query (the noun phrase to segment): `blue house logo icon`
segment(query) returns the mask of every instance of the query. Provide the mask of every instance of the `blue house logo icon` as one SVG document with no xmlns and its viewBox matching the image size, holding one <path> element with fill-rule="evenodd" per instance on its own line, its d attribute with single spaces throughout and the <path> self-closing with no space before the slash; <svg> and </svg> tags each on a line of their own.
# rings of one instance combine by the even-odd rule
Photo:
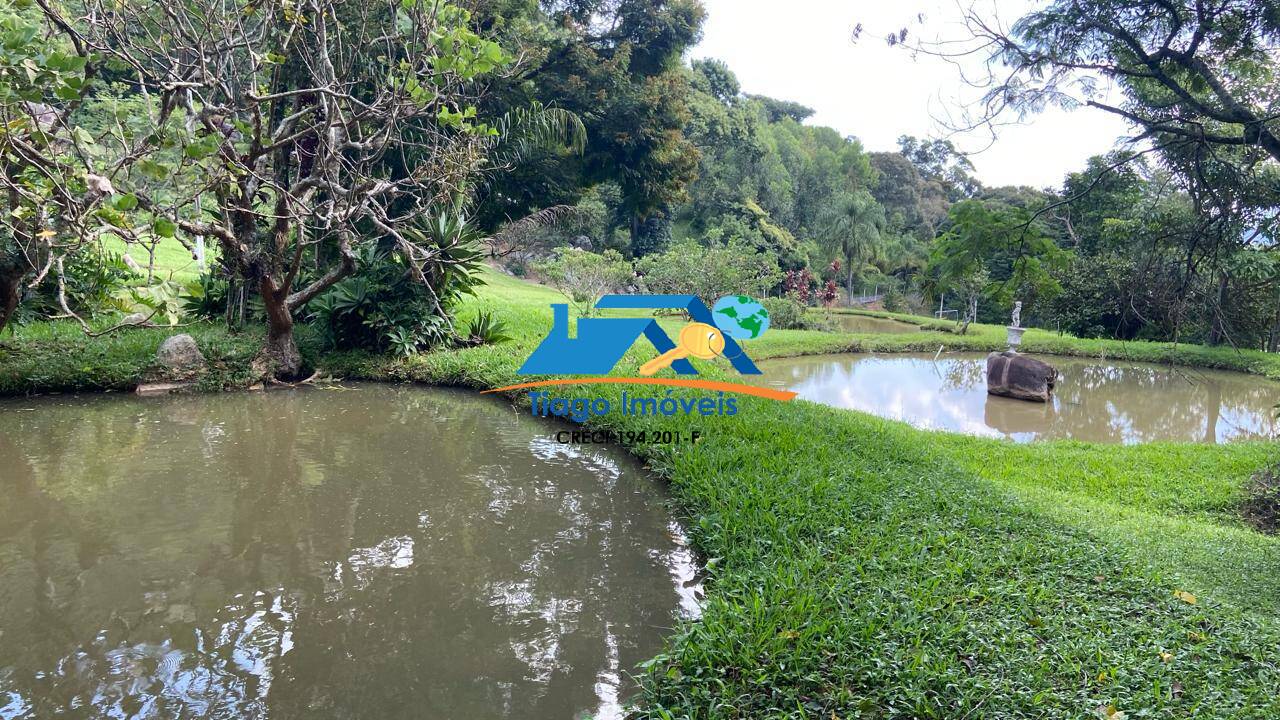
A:
<svg viewBox="0 0 1280 720">
<path fill-rule="evenodd" d="M 550 332 L 519 369 L 519 374 L 574 374 L 603 375 L 608 373 L 642 335 L 662 354 L 677 346 L 653 318 L 579 318 L 577 322 L 577 337 L 569 337 L 568 304 L 552 304 L 553 324 Z M 605 295 L 596 305 L 596 309 L 666 309 L 685 310 L 694 322 L 716 325 L 713 314 L 696 295 Z M 740 374 L 761 374 L 759 370 L 734 339 L 725 333 L 723 355 Z M 684 375 L 698 374 L 688 359 L 681 358 L 672 362 L 671 367 L 676 373 Z"/>
</svg>

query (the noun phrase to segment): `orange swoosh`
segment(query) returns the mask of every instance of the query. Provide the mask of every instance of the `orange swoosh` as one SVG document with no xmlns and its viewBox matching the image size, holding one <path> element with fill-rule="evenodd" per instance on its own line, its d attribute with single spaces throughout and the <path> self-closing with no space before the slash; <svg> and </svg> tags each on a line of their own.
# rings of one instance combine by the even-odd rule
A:
<svg viewBox="0 0 1280 720">
<path fill-rule="evenodd" d="M 529 388 L 551 386 L 593 384 L 622 384 L 671 386 L 740 393 L 780 401 L 788 401 L 796 397 L 797 393 L 728 382 L 686 379 L 666 379 L 642 377 L 596 377 L 590 378 L 559 379 L 524 383 L 485 390 L 482 394 L 492 393 Z"/>
</svg>

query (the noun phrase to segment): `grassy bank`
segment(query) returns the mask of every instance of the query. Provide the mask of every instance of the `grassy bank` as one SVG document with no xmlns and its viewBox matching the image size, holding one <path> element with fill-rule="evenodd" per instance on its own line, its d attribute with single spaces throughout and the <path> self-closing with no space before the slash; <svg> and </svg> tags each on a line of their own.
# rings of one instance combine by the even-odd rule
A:
<svg viewBox="0 0 1280 720">
<path fill-rule="evenodd" d="M 1081 338 L 1046 330 L 1032 328 L 1027 330 L 1019 348 L 1021 352 L 1181 365 L 1195 367 L 1230 370 L 1260 375 L 1273 379 L 1280 379 L 1280 354 L 1266 353 L 1256 350 L 1158 342 Z M 875 339 L 872 343 L 856 345 L 851 351 L 934 351 L 940 344 L 949 350 L 994 351 L 1006 348 L 1006 329 L 1000 326 L 972 323 L 965 335 L 954 335 L 955 322 L 906 314 L 843 308 L 833 310 L 835 314 L 860 315 L 894 320 L 920 326 L 921 334 L 911 333 Z"/>
<path fill-rule="evenodd" d="M 1280 674 L 1273 649 L 1280 635 L 1274 610 L 1280 596 L 1280 542 L 1243 527 L 1234 511 L 1249 473 L 1280 458 L 1274 444 L 1106 446 L 1072 443 L 1021 444 L 919 431 L 898 423 L 800 402 L 782 404 L 746 399 L 738 417 L 709 419 L 611 417 L 602 422 L 619 429 L 701 429 L 708 438 L 695 448 L 639 447 L 634 450 L 668 480 L 713 571 L 704 619 L 686 626 L 650 668 L 642 702 L 644 717 L 1082 717 L 1111 706 L 1136 716 L 1269 717 L 1279 711 Z M 430 354 L 391 364 L 357 356 L 329 358 L 348 375 L 489 388 L 515 381 L 514 370 L 550 323 L 551 292 L 505 279 L 478 303 L 507 319 L 518 339 L 513 344 Z M 958 346 L 941 334 L 862 337 L 778 331 L 750 345 L 755 358 L 858 349 L 896 350 Z M 609 385 L 563 392 L 576 397 L 616 395 Z M 644 353 L 632 353 L 618 371 L 633 374 Z M 977 333 L 960 343 L 992 342 Z"/>
<path fill-rule="evenodd" d="M 87 338 L 72 320 L 19 327 L 0 335 L 0 395 L 132 389 L 147 376 L 156 347 L 168 336 L 182 331 L 194 335 L 213 363 L 215 373 L 205 381 L 208 388 L 235 387 L 244 367 L 260 345 L 261 333 L 256 327 L 241 333 L 228 333 L 220 323 L 198 323 L 178 329 L 162 328 L 126 329 L 101 338 Z M 966 335 L 953 334 L 954 323 L 898 313 L 835 309 L 836 314 L 861 314 L 921 325 L 921 333 L 873 334 L 772 329 L 763 339 L 744 344 L 755 359 L 831 353 L 971 351 L 986 352 L 1005 349 L 1005 329 L 997 326 L 974 324 Z M 1079 338 L 1031 328 L 1025 333 L 1021 350 L 1030 353 L 1136 361 L 1240 371 L 1280 380 L 1280 355 L 1219 347 Z M 484 309 L 510 324 L 514 341 L 503 346 L 507 353 L 533 349 L 549 321 L 548 303 L 566 301 L 554 290 L 488 270 L 485 289 L 462 310 L 460 321 L 465 322 Z M 331 364 L 304 326 L 299 328 L 299 344 L 310 363 Z M 660 321 L 670 328 L 681 324 L 674 318 Z M 386 364 L 382 358 L 372 358 L 373 365 Z"/>
<path fill-rule="evenodd" d="M 245 387 L 252 380 L 248 365 L 262 345 L 264 332 L 257 328 L 232 333 L 219 323 L 199 323 L 173 328 L 127 328 L 98 337 L 89 337 L 74 320 L 56 321 L 17 328 L 16 334 L 0 336 L 0 396 L 80 392 L 127 392 L 153 377 L 156 352 L 166 338 L 179 333 L 187 333 L 194 337 L 209 363 L 209 371 L 200 381 L 200 389 L 212 391 Z M 299 327 L 298 340 L 304 356 L 313 363 L 319 359 L 320 351 L 313 334 Z M 98 323 L 98 330 L 106 329 L 111 323 Z"/>
<path fill-rule="evenodd" d="M 645 673 L 641 717 L 814 718 L 1088 717 L 1114 709 L 1133 717 L 1270 718 L 1280 714 L 1280 619 L 1280 542 L 1247 529 L 1234 515 L 1244 480 L 1254 469 L 1280 459 L 1268 444 L 1103 446 L 1075 443 L 1014 444 L 917 430 L 903 424 L 799 401 L 787 404 L 743 397 L 736 417 L 608 416 L 599 422 L 618 429 L 702 431 L 699 445 L 634 447 L 634 451 L 667 481 L 697 545 L 709 560 L 708 594 L 702 619 L 682 626 Z M 489 388 L 518 381 L 515 370 L 547 329 L 556 292 L 497 276 L 463 316 L 488 309 L 507 322 L 512 342 L 394 360 L 360 354 L 315 356 L 325 369 L 344 376 Z M 985 349 L 989 331 L 962 337 L 933 332 L 893 336 L 857 336 L 809 332 L 771 332 L 748 348 L 754 358 L 850 350 Z M 23 384 L 14 358 L 35 343 L 58 343 L 23 331 L 0 359 L 0 376 L 13 388 Z M 206 331 L 201 340 L 220 347 L 228 367 L 252 351 L 254 338 Z M 153 349 L 164 332 L 130 329 L 105 358 Z M 615 385 L 567 389 L 556 395 L 617 397 Z M 138 368 L 121 359 L 99 381 L 117 382 Z M 650 353 L 637 348 L 617 368 L 630 375 Z M 709 376 L 733 379 L 720 363 L 700 363 Z M 96 344 L 87 342 L 64 354 L 85 360 Z M 71 371 L 77 362 L 69 359 L 45 375 Z"/>
</svg>

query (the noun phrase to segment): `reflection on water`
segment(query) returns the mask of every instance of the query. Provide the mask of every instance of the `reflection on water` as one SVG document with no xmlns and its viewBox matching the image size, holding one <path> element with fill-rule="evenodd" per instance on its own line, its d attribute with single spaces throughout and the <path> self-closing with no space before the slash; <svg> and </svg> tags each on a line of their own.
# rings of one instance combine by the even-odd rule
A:
<svg viewBox="0 0 1280 720">
<path fill-rule="evenodd" d="M 676 614 L 697 613 L 695 562 L 653 481 L 617 451 L 559 446 L 548 437 L 556 429 L 498 402 L 455 391 L 361 386 L 354 390 L 294 392 L 141 401 L 103 398 L 1 402 L 0 411 L 0 719 L 42 717 L 66 712 L 77 717 L 210 717 L 619 718 L 635 664 L 653 655 Z"/>
<path fill-rule="evenodd" d="M 861 315 L 834 313 L 830 316 L 835 320 L 841 330 L 852 333 L 865 333 L 894 334 L 920 332 L 921 328 L 915 325 L 890 319 Z"/>
<path fill-rule="evenodd" d="M 796 391 L 805 399 L 904 421 L 919 427 L 1026 441 L 1037 439 L 1071 439 L 1109 443 L 1134 443 L 1156 441 L 1189 441 L 1220 442 L 1236 439 L 1275 437 L 1280 430 L 1273 412 L 1280 401 L 1280 384 L 1247 374 L 1061 357 L 1046 358 L 1060 373 L 1053 403 L 1043 404 L 986 395 L 984 354 L 919 355 L 904 354 L 890 356 L 860 355 L 814 356 L 761 362 L 764 383 Z"/>
</svg>

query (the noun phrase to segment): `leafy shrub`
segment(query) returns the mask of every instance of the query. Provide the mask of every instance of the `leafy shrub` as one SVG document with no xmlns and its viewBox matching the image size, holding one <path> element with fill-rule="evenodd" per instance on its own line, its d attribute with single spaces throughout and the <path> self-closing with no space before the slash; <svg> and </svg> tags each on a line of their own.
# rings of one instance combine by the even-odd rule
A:
<svg viewBox="0 0 1280 720">
<path fill-rule="evenodd" d="M 1253 475 L 1246 487 L 1246 495 L 1242 508 L 1242 513 L 1246 521 L 1258 531 L 1268 534 L 1276 534 L 1280 527 L 1280 468 L 1262 469 Z"/>
<path fill-rule="evenodd" d="M 140 314 L 148 316 L 153 323 L 175 325 L 182 320 L 187 297 L 192 293 L 202 291 L 197 281 L 185 285 L 172 280 L 162 280 L 149 286 L 126 288 L 117 291 L 112 297 L 109 304 L 113 309 L 125 315 Z"/>
<path fill-rule="evenodd" d="M 710 305 L 725 295 L 743 294 L 762 297 L 783 278 L 776 258 L 772 254 L 758 252 L 747 244 L 737 241 L 706 247 L 691 239 L 674 244 L 664 253 L 644 257 L 636 265 L 646 291 L 661 294 L 694 294 Z"/>
<path fill-rule="evenodd" d="M 761 302 L 769 314 L 771 328 L 782 329 L 800 329 L 806 326 L 805 315 L 805 307 L 791 296 L 782 297 L 764 298 Z"/>
<path fill-rule="evenodd" d="M 225 315 L 228 300 L 229 284 L 225 277 L 215 270 L 201 275 L 188 286 L 188 291 L 182 299 L 182 309 L 188 316 L 206 319 L 216 319 Z"/>
<path fill-rule="evenodd" d="M 448 327 L 433 306 L 425 288 L 411 277 L 408 267 L 398 255 L 370 246 L 361 254 L 359 274 L 339 282 L 309 305 L 310 319 L 319 329 L 327 345 L 339 349 L 364 349 L 381 352 L 388 351 L 403 355 L 413 354 L 420 348 L 439 344 L 448 337 Z"/>
<path fill-rule="evenodd" d="M 64 258 L 63 265 L 64 274 L 63 281 L 68 306 L 77 313 L 91 315 L 114 307 L 113 297 L 125 289 L 134 276 L 118 253 L 102 252 L 88 248 L 82 249 Z M 52 270 L 40 285 L 26 297 L 19 306 L 15 320 L 21 324 L 52 317 L 62 313 L 57 297 L 58 289 L 56 270 Z"/>
<path fill-rule="evenodd" d="M 900 288 L 896 284 L 888 286 L 884 294 L 883 304 L 886 311 L 893 312 L 904 312 L 907 308 L 906 297 Z"/>
<path fill-rule="evenodd" d="M 832 307 L 839 298 L 839 289 L 834 280 L 828 279 L 818 293 L 818 299 L 822 306 L 828 309 Z"/>
<path fill-rule="evenodd" d="M 608 250 L 598 254 L 575 248 L 560 248 L 552 258 L 535 265 L 535 269 L 546 282 L 560 291 L 570 300 L 581 315 L 590 315 L 601 296 L 624 288 L 634 279 L 631 265 L 616 250 Z"/>
<path fill-rule="evenodd" d="M 406 355 L 455 340 L 449 320 L 446 315 L 461 297 L 473 293 L 480 280 L 478 275 L 482 260 L 478 237 L 466 219 L 461 214 L 445 212 L 404 232 L 416 247 L 431 259 L 418 268 L 431 286 L 424 285 L 413 268 L 389 242 L 367 246 L 361 251 L 356 274 L 337 283 L 328 291 L 310 303 L 307 319 L 317 327 L 328 346 L 340 349 L 362 349 Z"/>
<path fill-rule="evenodd" d="M 809 305 L 814 296 L 814 291 L 817 285 L 817 280 L 808 268 L 804 268 L 797 270 L 788 270 L 784 275 L 783 288 L 786 295 L 792 297 L 803 306 Z"/>
</svg>

